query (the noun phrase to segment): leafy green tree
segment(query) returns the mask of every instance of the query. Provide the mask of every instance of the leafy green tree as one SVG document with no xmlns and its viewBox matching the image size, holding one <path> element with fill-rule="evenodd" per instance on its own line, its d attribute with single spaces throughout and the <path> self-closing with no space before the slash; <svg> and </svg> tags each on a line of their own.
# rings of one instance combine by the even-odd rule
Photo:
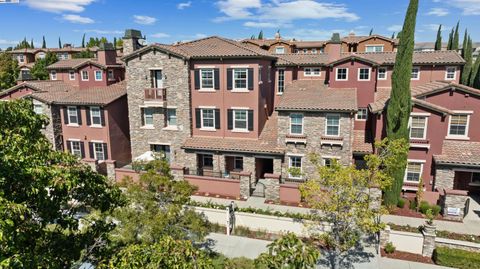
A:
<svg viewBox="0 0 480 269">
<path fill-rule="evenodd" d="M 456 26 L 455 29 L 453 36 L 452 46 L 452 50 L 458 50 L 459 48 L 459 21 L 458 21 Z"/>
<path fill-rule="evenodd" d="M 408 152 L 408 143 L 403 139 L 391 140 L 385 139 L 376 143 L 377 154 L 365 155 L 366 168 L 358 170 L 354 165 L 348 166 L 343 166 L 335 161 L 331 166 L 325 166 L 321 164 L 321 156 L 312 155 L 311 160 L 316 168 L 318 176 L 309 180 L 300 186 L 300 192 L 310 208 L 317 210 L 312 214 L 313 220 L 310 226 L 311 237 L 320 239 L 327 244 L 332 268 L 345 268 L 346 264 L 339 264 L 343 256 L 351 249 L 360 243 L 361 235 L 370 235 L 378 232 L 385 226 L 379 220 L 381 215 L 387 212 L 385 208 L 380 205 L 382 199 L 373 192 L 377 187 L 384 191 L 391 186 L 394 180 L 391 173 L 403 166 L 397 160 Z M 328 222 L 330 229 L 321 233 Z"/>
<path fill-rule="evenodd" d="M 467 35 L 467 32 L 465 32 L 466 35 L 464 39 L 464 46 L 462 49 L 462 56 L 466 62 L 464 66 L 463 65 L 463 70 L 461 76 L 461 84 L 466 85 L 468 86 L 470 82 L 470 78 L 472 70 L 473 60 L 473 50 L 472 46 L 473 46 L 471 38 Z"/>
<path fill-rule="evenodd" d="M 288 233 L 268 245 L 268 253 L 263 253 L 256 259 L 255 263 L 272 269 L 301 269 L 314 268 L 320 256 L 319 250 L 314 246 L 305 243 L 294 234 L 292 233 Z"/>
<path fill-rule="evenodd" d="M 118 38 L 114 37 L 113 44 L 113 45 L 116 50 L 117 46 L 117 39 Z"/>
<path fill-rule="evenodd" d="M 80 52 L 73 55 L 73 58 L 94 58 L 95 56 L 95 54 L 91 51 L 90 50 L 88 47 L 86 50 Z"/>
<path fill-rule="evenodd" d="M 24 40 L 23 40 L 18 44 L 17 45 L 14 49 L 16 50 L 17 49 L 27 49 L 31 48 L 31 46 L 29 42 L 27 40 L 25 36 Z"/>
<path fill-rule="evenodd" d="M 116 43 L 116 47 L 118 48 L 123 47 L 123 41 L 120 37 L 120 39 L 117 39 Z"/>
<path fill-rule="evenodd" d="M 33 111 L 31 102 L 26 100 L 0 102 L 0 161 L 0 268 L 68 268 L 81 257 L 85 249 L 93 250 L 95 245 L 113 228 L 112 224 L 94 218 L 87 221 L 78 215 L 88 209 L 108 212 L 122 203 L 121 191 L 108 183 L 107 178 L 91 170 L 91 168 L 79 162 L 78 158 L 68 153 L 53 150 L 51 144 L 41 131 L 48 122 L 46 117 L 38 115 Z"/>
<path fill-rule="evenodd" d="M 416 18 L 418 7 L 418 0 L 411 0 L 407 11 L 402 30 L 402 38 L 400 39 L 392 76 L 392 89 L 389 102 L 387 106 L 386 121 L 386 130 L 387 136 L 390 140 L 403 139 L 409 142 L 409 121 L 411 109 L 411 99 L 410 84 L 412 68 L 412 62 L 414 46 L 414 39 Z M 384 196 L 384 203 L 388 206 L 396 206 L 398 201 L 403 183 L 404 174 L 407 163 L 407 153 L 399 157 L 398 161 L 401 165 L 398 169 L 393 172 L 394 181 L 390 188 L 385 191 Z"/>
<path fill-rule="evenodd" d="M 442 48 L 442 25 L 440 24 L 438 29 L 437 34 L 435 45 L 435 49 L 436 51 L 440 51 Z"/>
<path fill-rule="evenodd" d="M 1 53 L 0 54 L 0 91 L 4 89 L 7 89 L 14 86 L 16 83 L 16 79 L 18 78 L 19 72 L 19 68 L 17 60 L 13 59 L 10 54 L 3 52 Z"/>
<path fill-rule="evenodd" d="M 453 41 L 454 29 L 452 28 L 451 32 L 450 32 L 448 41 L 447 46 L 447 50 L 453 50 Z"/>
<path fill-rule="evenodd" d="M 58 61 L 58 59 L 55 53 L 48 51 L 43 59 L 37 59 L 33 67 L 32 67 L 30 72 L 32 76 L 32 78 L 40 80 L 48 80 L 49 78 L 49 73 L 46 67 Z"/>
<path fill-rule="evenodd" d="M 82 48 L 85 48 L 85 32 L 82 37 L 82 41 L 81 44 Z"/>
<path fill-rule="evenodd" d="M 42 39 L 42 48 L 46 49 L 45 48 L 47 47 L 45 39 L 45 36 L 43 36 Z"/>
<path fill-rule="evenodd" d="M 263 30 L 261 30 L 258 35 L 258 38 L 256 38 L 260 40 L 264 39 Z"/>
</svg>

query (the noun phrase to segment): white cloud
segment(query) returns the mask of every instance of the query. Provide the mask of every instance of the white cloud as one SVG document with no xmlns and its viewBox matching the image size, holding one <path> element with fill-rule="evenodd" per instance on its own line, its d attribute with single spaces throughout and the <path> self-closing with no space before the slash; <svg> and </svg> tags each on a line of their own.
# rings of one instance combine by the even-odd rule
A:
<svg viewBox="0 0 480 269">
<path fill-rule="evenodd" d="M 293 31 L 293 34 L 291 38 L 295 38 L 299 40 L 329 40 L 332 36 L 333 33 L 340 33 L 341 36 L 345 36 L 349 34 L 349 30 L 339 29 L 328 30 L 320 29 L 297 29 Z M 358 35 L 362 35 L 364 33 L 355 33 Z"/>
<path fill-rule="evenodd" d="M 189 8 L 191 6 L 192 2 L 190 1 L 187 2 L 179 3 L 177 6 L 178 9 L 182 10 L 186 8 Z"/>
<path fill-rule="evenodd" d="M 423 25 L 425 29 L 432 31 L 438 31 L 439 24 L 427 24 Z M 442 25 L 442 31 L 446 31 L 448 30 L 449 32 L 450 27 L 448 26 Z"/>
<path fill-rule="evenodd" d="M 443 2 L 454 7 L 461 9 L 463 15 L 480 15 L 480 0 L 451 0 L 447 1 L 442 1 Z M 441 2 L 440 1 L 436 1 L 439 2 Z"/>
<path fill-rule="evenodd" d="M 64 14 L 63 16 L 62 14 L 62 19 L 68 21 L 72 23 L 85 24 L 91 24 L 95 22 L 93 19 L 87 17 L 83 17 L 75 14 Z"/>
<path fill-rule="evenodd" d="M 217 1 L 217 5 L 220 11 L 226 15 L 225 17 L 221 17 L 216 19 L 218 21 L 233 19 L 244 19 L 249 18 L 252 14 L 251 9 L 257 9 L 262 7 L 261 0 L 225 0 L 223 1 Z"/>
<path fill-rule="evenodd" d="M 138 24 L 146 25 L 150 25 L 154 24 L 157 20 L 156 18 L 148 16 L 142 15 L 134 15 L 134 22 Z"/>
<path fill-rule="evenodd" d="M 401 25 L 392 25 L 388 27 L 387 26 L 387 30 L 393 32 L 400 32 L 402 30 L 403 26 Z"/>
<path fill-rule="evenodd" d="M 196 33 L 194 36 L 195 40 L 196 39 L 206 38 L 208 35 L 201 33 Z"/>
<path fill-rule="evenodd" d="M 84 11 L 86 6 L 88 6 L 96 0 L 25 0 L 26 5 L 32 8 L 50 12 L 60 13 L 63 12 L 76 12 L 76 13 Z"/>
<path fill-rule="evenodd" d="M 17 45 L 19 42 L 19 41 L 10 40 L 0 39 L 0 47 L 4 47 L 13 46 Z"/>
<path fill-rule="evenodd" d="M 245 27 L 258 28 L 277 28 L 281 26 L 277 23 L 269 22 L 262 22 L 248 21 L 243 24 Z"/>
<path fill-rule="evenodd" d="M 74 30 L 74 32 L 87 33 L 92 33 L 106 35 L 119 35 L 124 33 L 123 31 L 117 30 L 109 30 L 91 29 L 87 29 L 83 30 Z"/>
<path fill-rule="evenodd" d="M 442 16 L 445 16 L 449 14 L 449 11 L 447 9 L 441 8 L 432 8 L 427 14 L 427 15 L 440 16 L 438 17 Z"/>
<path fill-rule="evenodd" d="M 166 33 L 157 33 L 150 35 L 150 37 L 155 38 L 166 38 L 170 37 L 170 35 Z"/>
</svg>

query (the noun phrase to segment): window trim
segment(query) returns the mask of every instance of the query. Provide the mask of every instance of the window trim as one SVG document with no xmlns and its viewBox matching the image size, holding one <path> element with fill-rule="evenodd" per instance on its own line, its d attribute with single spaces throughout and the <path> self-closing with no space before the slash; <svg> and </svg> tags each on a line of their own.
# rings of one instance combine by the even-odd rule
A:
<svg viewBox="0 0 480 269">
<path fill-rule="evenodd" d="M 204 108 L 200 108 L 201 113 L 200 114 L 201 127 L 200 130 L 204 130 L 215 131 L 215 108 L 210 108 L 202 107 Z M 213 125 L 212 127 L 207 126 L 206 128 L 204 125 L 204 111 L 206 110 L 210 110 L 212 111 L 212 115 Z"/>
<path fill-rule="evenodd" d="M 82 70 L 81 73 L 81 80 L 84 81 L 89 81 L 89 74 L 88 70 Z M 84 74 L 86 74 L 86 78 L 85 79 Z"/>
<path fill-rule="evenodd" d="M 342 67 L 338 67 L 334 70 L 336 70 L 335 73 L 335 81 L 348 81 L 348 72 L 349 74 L 348 68 Z M 338 73 L 339 69 L 345 69 L 346 71 L 346 78 L 344 79 L 339 79 L 338 77 Z"/>
<path fill-rule="evenodd" d="M 413 66 L 412 69 L 411 74 L 413 74 L 413 70 L 415 69 L 419 70 L 418 71 L 417 75 L 418 74 L 417 78 L 412 78 L 411 76 L 411 80 L 420 80 L 421 72 L 421 68 L 418 66 Z"/>
<path fill-rule="evenodd" d="M 101 70 L 96 70 L 95 69 L 94 74 L 95 81 L 103 81 L 103 71 Z M 100 79 L 97 79 L 97 74 L 100 73 Z"/>
<path fill-rule="evenodd" d="M 412 140 L 425 140 L 427 136 L 428 120 L 429 118 L 430 117 L 424 114 L 417 114 L 413 113 L 410 115 L 409 122 L 409 139 Z M 414 117 L 422 117 L 426 120 L 425 121 L 423 129 L 423 137 L 421 138 L 416 137 L 412 137 L 412 118 Z"/>
<path fill-rule="evenodd" d="M 448 127 L 446 139 L 453 139 L 468 140 L 470 139 L 468 135 L 469 131 L 470 119 L 470 115 L 473 113 L 469 111 L 453 111 L 456 113 L 452 115 L 449 115 Z M 467 117 L 467 123 L 465 129 L 465 135 L 452 135 L 450 134 L 451 128 L 451 122 L 452 116 L 456 116 L 454 115 L 466 115 Z"/>
<path fill-rule="evenodd" d="M 360 107 L 357 109 L 357 113 L 355 115 L 355 120 L 358 121 L 367 121 L 368 119 L 368 108 L 366 107 Z M 358 118 L 358 111 L 360 111 L 361 110 L 365 110 L 365 119 L 362 119 Z"/>
<path fill-rule="evenodd" d="M 275 54 L 285 54 L 285 47 L 283 46 L 276 46 L 275 49 Z M 282 49 L 282 52 L 278 52 L 278 49 Z"/>
<path fill-rule="evenodd" d="M 70 139 L 68 140 L 66 141 L 68 141 L 70 145 L 70 149 L 69 149 L 71 154 L 80 158 L 81 160 L 82 156 L 82 152 L 80 140 L 76 140 Z M 74 154 L 73 146 L 74 143 L 78 143 L 79 153 L 78 157 L 75 153 Z"/>
<path fill-rule="evenodd" d="M 289 116 L 289 134 L 292 135 L 303 135 L 304 133 L 304 114 L 302 113 L 291 113 Z M 299 133 L 293 133 L 292 130 L 292 116 L 294 115 L 300 115 L 301 117 L 301 128 L 302 132 L 298 134 Z"/>
<path fill-rule="evenodd" d="M 75 126 L 79 126 L 78 112 L 78 108 L 75 106 L 67 106 L 67 110 L 68 124 L 66 125 Z M 71 107 L 73 109 L 75 109 L 75 115 L 74 115 L 76 119 L 76 122 L 74 123 L 73 124 L 70 120 L 70 115 L 71 109 L 70 111 Z"/>
<path fill-rule="evenodd" d="M 243 68 L 237 67 L 236 68 L 232 68 L 232 91 L 248 92 L 248 86 L 249 77 L 248 67 Z M 235 72 L 238 70 L 244 70 L 246 74 L 245 81 L 245 88 L 237 88 L 236 85 Z"/>
<path fill-rule="evenodd" d="M 377 70 L 377 79 L 380 80 L 387 80 L 388 74 L 388 68 L 386 67 L 379 67 Z M 381 68 L 383 70 L 385 70 L 385 77 L 383 78 L 380 77 L 380 72 Z"/>
<path fill-rule="evenodd" d="M 405 169 L 404 182 L 412 183 L 415 184 L 419 184 L 420 180 L 422 177 L 424 169 L 424 164 L 427 162 L 424 160 L 420 160 L 408 159 L 407 161 L 407 165 Z M 419 177 L 419 181 L 417 181 L 407 180 L 408 176 L 408 164 L 411 163 L 420 164 L 420 170 Z"/>
<path fill-rule="evenodd" d="M 304 77 L 321 77 L 321 67 L 304 67 Z M 318 74 L 315 74 L 314 71 L 316 69 L 318 69 Z M 307 74 L 307 69 L 310 73 L 311 74 Z"/>
<path fill-rule="evenodd" d="M 371 68 L 360 67 L 359 69 L 358 67 L 357 74 L 357 80 L 360 81 L 370 81 L 371 79 Z M 368 79 L 361 79 L 360 76 L 361 72 L 359 72 L 363 69 L 368 69 Z"/>
<path fill-rule="evenodd" d="M 141 127 L 150 127 L 150 128 L 154 127 L 154 108 L 150 107 L 146 107 L 144 108 L 143 109 L 143 126 Z M 152 111 L 151 116 L 152 122 L 151 124 L 147 124 L 147 113 L 144 113 L 148 110 L 150 110 Z"/>
<path fill-rule="evenodd" d="M 90 114 L 90 118 L 91 126 L 97 127 L 101 127 L 103 123 L 101 114 L 102 112 L 100 107 L 98 106 L 91 106 L 90 108 L 89 106 Z M 95 124 L 94 121 L 93 109 L 98 109 L 98 116 L 100 123 L 101 124 Z"/>
<path fill-rule="evenodd" d="M 277 78 L 277 95 L 282 95 L 284 93 L 285 87 L 285 68 L 280 68 L 276 70 L 278 71 Z M 282 82 L 282 91 L 280 91 L 280 71 L 281 71 L 283 75 Z"/>
<path fill-rule="evenodd" d="M 175 108 L 168 108 L 167 106 L 167 127 L 176 127 L 178 126 L 177 119 L 178 119 L 177 116 L 177 109 Z M 175 124 L 170 124 L 170 113 L 171 111 L 175 111 L 175 117 L 174 115 L 175 120 Z"/>
<path fill-rule="evenodd" d="M 75 80 L 76 79 L 76 75 L 74 70 L 69 70 L 69 80 Z"/>
<path fill-rule="evenodd" d="M 232 109 L 232 113 L 233 115 L 232 119 L 233 127 L 232 131 L 235 132 L 246 132 L 250 131 L 248 129 L 248 109 L 240 109 L 236 108 L 238 109 Z M 241 111 L 245 112 L 245 128 L 237 128 L 236 125 L 236 112 L 238 112 Z"/>
<path fill-rule="evenodd" d="M 57 74 L 56 70 L 51 70 L 50 73 L 50 79 L 53 80 L 57 80 Z"/>
<path fill-rule="evenodd" d="M 200 77 L 200 86 L 199 90 L 202 91 L 215 91 L 215 69 L 213 68 L 208 68 L 204 67 L 199 69 Z M 203 77 L 202 75 L 204 71 L 211 71 L 212 75 L 212 86 L 211 88 L 207 88 L 203 86 Z"/>
<path fill-rule="evenodd" d="M 97 141 L 93 142 L 91 140 L 91 143 L 93 143 L 93 147 L 94 159 L 98 161 L 99 162 L 104 162 L 106 160 L 105 155 L 105 149 L 103 144 L 105 143 L 101 142 L 95 142 Z M 101 150 L 103 154 L 103 159 L 101 160 L 98 159 L 96 147 L 98 145 L 100 145 L 102 150 Z"/>
<path fill-rule="evenodd" d="M 365 45 L 365 52 L 367 53 L 375 53 L 384 52 L 385 46 L 384 44 L 368 44 L 370 45 Z M 381 47 L 382 49 L 381 51 L 377 51 L 375 50 L 371 52 L 368 52 L 367 49 L 367 48 L 371 48 L 369 47 Z"/>
<path fill-rule="evenodd" d="M 302 172 L 303 174 L 303 157 L 305 157 L 301 155 L 289 154 L 288 157 L 288 169 L 292 168 L 292 158 L 300 158 L 300 169 L 301 175 L 300 175 L 297 177 L 292 176 L 289 172 L 288 174 L 288 177 L 292 179 L 302 179 L 303 177 Z"/>
<path fill-rule="evenodd" d="M 453 81 L 456 80 L 457 68 L 456 66 L 446 66 L 445 71 L 445 80 Z M 454 69 L 453 76 L 454 74 L 453 78 L 448 78 L 448 70 L 449 68 L 453 68 Z"/>
<path fill-rule="evenodd" d="M 243 171 L 244 162 L 243 157 L 244 156 L 233 156 L 233 168 L 234 170 L 238 170 Z M 237 160 L 240 159 L 242 163 L 242 168 L 237 168 L 236 163 L 237 165 Z"/>
<path fill-rule="evenodd" d="M 324 135 L 330 137 L 339 137 L 341 133 L 341 115 L 337 113 L 327 113 L 325 116 L 325 130 Z M 336 135 L 329 135 L 328 132 L 328 116 L 337 116 L 339 117 L 338 128 L 338 134 Z"/>
</svg>

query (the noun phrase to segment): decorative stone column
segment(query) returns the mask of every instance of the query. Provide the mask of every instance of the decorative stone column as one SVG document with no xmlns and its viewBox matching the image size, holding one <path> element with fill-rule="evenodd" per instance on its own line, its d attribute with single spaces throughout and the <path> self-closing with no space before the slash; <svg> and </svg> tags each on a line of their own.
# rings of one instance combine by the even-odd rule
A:
<svg viewBox="0 0 480 269">
<path fill-rule="evenodd" d="M 454 185 L 453 187 L 454 182 L 455 172 L 451 167 L 440 165 L 436 167 L 435 172 L 435 188 L 441 189 L 439 188 L 448 189 L 453 189 Z"/>
<path fill-rule="evenodd" d="M 463 221 L 466 201 L 468 198 L 468 192 L 463 190 L 442 189 L 441 193 L 442 197 L 442 203 L 443 207 L 442 212 L 445 219 L 460 221 Z"/>
<path fill-rule="evenodd" d="M 370 194 L 372 199 L 371 208 L 374 209 L 379 209 L 381 206 L 382 192 L 379 188 L 373 187 L 375 188 L 370 188 Z"/>
<path fill-rule="evenodd" d="M 105 161 L 106 167 L 107 178 L 113 181 L 115 180 L 115 163 L 117 163 L 113 160 L 107 160 Z"/>
<path fill-rule="evenodd" d="M 266 173 L 265 176 L 265 198 L 267 201 L 271 201 L 278 202 L 280 199 L 280 185 L 279 183 L 280 179 L 280 175 L 278 174 L 270 174 Z"/>
<path fill-rule="evenodd" d="M 422 255 L 426 257 L 432 257 L 435 246 L 436 230 L 436 226 L 434 225 L 430 225 L 426 222 L 422 231 L 424 239 L 423 242 Z"/>
<path fill-rule="evenodd" d="M 174 180 L 179 181 L 179 180 L 183 180 L 184 175 L 185 167 L 178 165 L 172 165 L 170 166 L 172 177 L 173 175 Z"/>
<path fill-rule="evenodd" d="M 249 196 L 250 198 L 251 184 L 251 179 L 252 173 L 250 172 L 239 172 L 238 175 L 240 179 L 240 195 L 242 199 L 248 199 Z"/>
<path fill-rule="evenodd" d="M 93 171 L 98 171 L 97 169 L 98 161 L 94 159 L 84 159 L 83 162 L 89 166 L 90 166 Z"/>
<path fill-rule="evenodd" d="M 390 236 L 391 230 L 390 226 L 386 225 L 385 229 L 381 231 L 380 232 L 380 245 L 381 247 L 385 247 L 388 242 L 390 242 Z"/>
<path fill-rule="evenodd" d="M 280 174 L 281 176 L 282 170 L 282 160 L 279 158 L 275 158 L 273 161 L 273 173 L 276 174 Z"/>
</svg>

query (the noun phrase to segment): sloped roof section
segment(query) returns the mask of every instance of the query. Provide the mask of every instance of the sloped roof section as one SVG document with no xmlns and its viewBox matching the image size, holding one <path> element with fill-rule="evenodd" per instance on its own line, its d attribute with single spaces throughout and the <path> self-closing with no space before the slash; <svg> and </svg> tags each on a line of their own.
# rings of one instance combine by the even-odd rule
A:
<svg viewBox="0 0 480 269">
<path fill-rule="evenodd" d="M 322 81 L 310 80 L 297 80 L 287 85 L 285 91 L 279 104 L 276 108 L 276 110 L 321 111 L 357 111 L 356 89 L 337 89 L 329 88 Z"/>
<path fill-rule="evenodd" d="M 442 150 L 442 154 L 438 155 L 434 155 L 434 159 L 437 164 L 456 165 L 463 165 L 480 166 L 480 142 L 463 141 L 453 140 L 444 140 Z"/>
<path fill-rule="evenodd" d="M 354 130 L 353 142 L 352 149 L 354 153 L 358 153 L 365 154 L 373 153 L 373 144 L 372 142 L 367 135 L 366 135 L 364 130 Z"/>
<path fill-rule="evenodd" d="M 276 54 L 278 60 L 276 64 L 278 66 L 323 66 L 327 64 L 329 60 L 327 54 L 311 54 L 297 53 L 292 54 Z"/>
<path fill-rule="evenodd" d="M 443 64 L 450 64 L 461 65 L 465 64 L 465 60 L 458 53 L 454 51 L 417 51 L 413 53 L 413 64 L 416 65 Z M 363 58 L 376 63 L 380 65 L 394 65 L 396 58 L 396 52 L 381 52 L 369 53 L 366 52 L 362 53 L 344 53 L 344 57 L 350 55 L 354 55 L 357 57 Z"/>
<path fill-rule="evenodd" d="M 48 66 L 47 65 L 47 69 L 53 70 L 76 69 L 89 64 L 94 65 L 100 68 L 104 69 L 108 67 L 122 67 L 123 65 L 122 63 L 118 62 L 116 64 L 110 65 L 105 65 L 98 62 L 97 59 L 89 58 L 78 58 L 74 59 L 60 60 Z"/>
</svg>

